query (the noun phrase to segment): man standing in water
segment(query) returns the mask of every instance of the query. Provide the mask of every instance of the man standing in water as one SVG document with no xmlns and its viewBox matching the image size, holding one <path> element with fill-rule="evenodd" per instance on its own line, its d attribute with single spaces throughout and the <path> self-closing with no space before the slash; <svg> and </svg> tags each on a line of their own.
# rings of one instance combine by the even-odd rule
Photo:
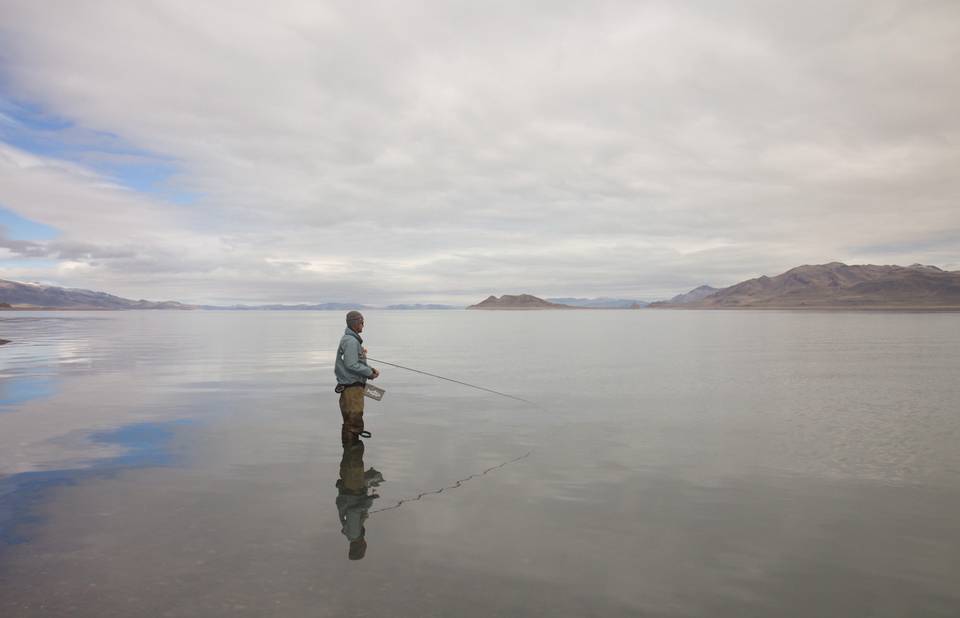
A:
<svg viewBox="0 0 960 618">
<path fill-rule="evenodd" d="M 340 342 L 335 363 L 335 373 L 337 381 L 336 392 L 340 393 L 339 403 L 343 421 L 341 435 L 343 445 L 356 443 L 360 435 L 365 433 L 368 438 L 370 433 L 364 431 L 363 417 L 364 403 L 364 388 L 367 379 L 374 379 L 379 376 L 379 371 L 366 364 L 366 350 L 362 345 L 363 341 L 360 335 L 364 325 L 364 316 L 358 311 L 349 311 L 346 316 L 347 327 Z"/>
</svg>

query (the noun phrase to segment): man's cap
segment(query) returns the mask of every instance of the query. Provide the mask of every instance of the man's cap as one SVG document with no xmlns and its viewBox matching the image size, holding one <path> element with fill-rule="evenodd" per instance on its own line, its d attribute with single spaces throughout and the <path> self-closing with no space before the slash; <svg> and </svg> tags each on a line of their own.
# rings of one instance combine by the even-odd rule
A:
<svg viewBox="0 0 960 618">
<path fill-rule="evenodd" d="M 353 310 L 346 313 L 346 322 L 348 325 L 355 322 L 363 320 L 363 315 L 359 311 Z"/>
</svg>

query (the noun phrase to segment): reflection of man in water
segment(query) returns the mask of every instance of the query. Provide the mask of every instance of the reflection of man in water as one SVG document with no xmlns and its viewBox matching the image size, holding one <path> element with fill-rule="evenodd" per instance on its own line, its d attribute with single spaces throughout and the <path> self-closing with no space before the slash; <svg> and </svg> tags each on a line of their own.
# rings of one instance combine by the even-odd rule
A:
<svg viewBox="0 0 960 618">
<path fill-rule="evenodd" d="M 341 530 L 350 543 L 348 556 L 350 560 L 359 560 L 364 557 L 367 545 L 365 538 L 365 522 L 368 516 L 368 512 L 378 494 L 369 492 L 369 488 L 375 488 L 384 480 L 382 474 L 373 468 L 365 471 L 363 462 L 364 446 L 363 442 L 358 440 L 355 443 L 344 445 L 343 455 L 340 466 L 340 477 L 337 482 L 338 494 L 336 501 L 339 519 L 342 526 Z"/>
</svg>

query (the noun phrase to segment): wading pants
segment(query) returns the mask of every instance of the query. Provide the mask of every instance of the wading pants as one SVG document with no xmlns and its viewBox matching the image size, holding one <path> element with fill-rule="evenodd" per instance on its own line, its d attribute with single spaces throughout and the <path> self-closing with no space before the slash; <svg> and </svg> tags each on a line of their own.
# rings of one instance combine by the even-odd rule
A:
<svg viewBox="0 0 960 618">
<path fill-rule="evenodd" d="M 356 441 L 359 433 L 363 431 L 364 427 L 363 419 L 364 401 L 364 388 L 361 386 L 351 386 L 344 389 L 340 394 L 339 403 L 343 421 L 341 435 L 342 443 L 346 445 Z"/>
</svg>

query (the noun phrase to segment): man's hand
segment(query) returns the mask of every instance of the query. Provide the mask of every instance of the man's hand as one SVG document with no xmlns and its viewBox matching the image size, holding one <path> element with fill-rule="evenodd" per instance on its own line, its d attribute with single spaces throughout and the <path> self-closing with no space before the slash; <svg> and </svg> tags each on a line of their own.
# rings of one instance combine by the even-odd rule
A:
<svg viewBox="0 0 960 618">
<path fill-rule="evenodd" d="M 372 374 L 370 379 L 374 379 L 378 377 L 380 374 L 379 370 L 375 368 L 372 368 L 373 373 Z"/>
<path fill-rule="evenodd" d="M 366 347 L 362 347 L 362 353 L 365 358 L 368 352 L 368 351 Z"/>
</svg>

